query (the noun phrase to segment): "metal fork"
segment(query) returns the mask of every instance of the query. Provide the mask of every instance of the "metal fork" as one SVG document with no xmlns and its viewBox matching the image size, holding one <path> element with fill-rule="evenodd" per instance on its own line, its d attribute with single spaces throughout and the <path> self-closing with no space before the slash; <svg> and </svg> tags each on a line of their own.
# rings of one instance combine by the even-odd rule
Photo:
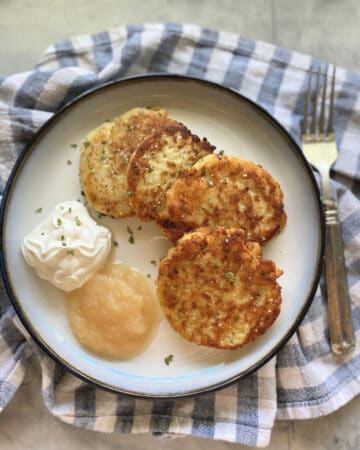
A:
<svg viewBox="0 0 360 450">
<path fill-rule="evenodd" d="M 318 101 L 321 88 L 320 84 L 321 74 L 320 67 L 317 72 L 316 87 L 314 95 L 312 119 L 309 127 L 309 108 L 312 91 L 312 69 L 310 70 L 302 131 L 303 152 L 308 160 L 320 173 L 322 182 L 322 201 L 324 210 L 326 227 L 325 258 L 325 265 L 327 289 L 329 320 L 330 341 L 332 352 L 338 355 L 347 353 L 355 348 L 355 339 L 351 316 L 350 301 L 346 279 L 343 245 L 341 237 L 341 233 L 337 210 L 337 203 L 331 189 L 330 178 L 330 170 L 338 155 L 335 139 L 334 128 L 335 65 L 332 76 L 328 120 L 326 120 L 326 107 L 328 70 L 325 71 L 322 93 L 320 117 L 318 113 Z"/>
</svg>

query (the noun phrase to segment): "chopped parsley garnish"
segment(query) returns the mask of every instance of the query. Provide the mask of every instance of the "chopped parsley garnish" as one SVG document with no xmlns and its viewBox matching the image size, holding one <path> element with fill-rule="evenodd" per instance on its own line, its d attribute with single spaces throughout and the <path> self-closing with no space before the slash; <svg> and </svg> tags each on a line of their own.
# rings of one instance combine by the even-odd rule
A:
<svg viewBox="0 0 360 450">
<path fill-rule="evenodd" d="M 77 215 L 75 218 L 75 222 L 77 226 L 81 226 L 81 221 L 78 217 Z"/>
<path fill-rule="evenodd" d="M 62 225 L 62 221 L 59 217 L 57 220 L 57 225 L 60 226 Z"/>
<path fill-rule="evenodd" d="M 86 149 L 90 144 L 90 142 L 88 141 L 84 141 L 83 144 L 83 145 Z"/>
<path fill-rule="evenodd" d="M 117 241 L 113 241 L 114 246 L 117 247 L 118 246 L 118 242 Z"/>
<path fill-rule="evenodd" d="M 139 232 L 142 228 L 142 227 L 140 224 L 137 229 Z"/>
<path fill-rule="evenodd" d="M 123 157 L 123 160 L 126 165 L 129 164 L 129 158 L 127 157 Z"/>
<path fill-rule="evenodd" d="M 35 213 L 41 213 L 43 209 L 41 207 L 37 209 L 36 208 Z"/>
<path fill-rule="evenodd" d="M 132 235 L 131 234 L 128 241 L 130 244 L 134 244 L 135 242 L 134 236 Z"/>
<path fill-rule="evenodd" d="M 220 150 L 219 153 L 220 156 L 223 156 L 224 154 L 224 150 Z"/>
<path fill-rule="evenodd" d="M 231 283 L 234 284 L 235 282 L 235 277 L 233 273 L 231 272 L 226 272 L 225 275 L 226 279 Z"/>
<path fill-rule="evenodd" d="M 68 251 L 67 249 L 67 254 L 71 255 L 75 255 L 75 253 L 74 249 L 69 249 Z"/>
<path fill-rule="evenodd" d="M 61 237 L 61 241 L 64 241 L 65 240 L 65 236 L 63 234 Z"/>
<path fill-rule="evenodd" d="M 72 208 L 70 207 L 69 206 L 68 213 L 71 213 L 72 212 Z"/>
<path fill-rule="evenodd" d="M 43 232 L 41 233 L 42 237 L 45 233 Z"/>
<path fill-rule="evenodd" d="M 107 155 L 106 156 L 106 152 L 107 151 L 103 150 L 102 151 L 98 158 L 100 161 L 104 161 L 105 160 Z"/>
<path fill-rule="evenodd" d="M 70 147 L 73 148 L 77 148 L 77 144 L 71 144 Z"/>
<path fill-rule="evenodd" d="M 147 167 L 148 173 L 151 173 L 154 169 L 150 166 Z"/>
<path fill-rule="evenodd" d="M 67 165 L 71 165 L 72 163 L 72 161 L 71 160 L 67 160 Z"/>
<path fill-rule="evenodd" d="M 153 265 L 156 265 L 158 263 L 154 260 L 152 260 L 149 262 Z"/>
<path fill-rule="evenodd" d="M 171 354 L 167 356 L 164 359 L 165 364 L 168 365 L 173 361 L 174 356 Z"/>
<path fill-rule="evenodd" d="M 147 278 L 151 278 L 151 274 L 147 274 L 147 276 L 146 274 Z"/>
<path fill-rule="evenodd" d="M 133 235 L 134 234 L 132 229 L 128 226 L 127 225 L 127 230 L 129 234 Z"/>
</svg>

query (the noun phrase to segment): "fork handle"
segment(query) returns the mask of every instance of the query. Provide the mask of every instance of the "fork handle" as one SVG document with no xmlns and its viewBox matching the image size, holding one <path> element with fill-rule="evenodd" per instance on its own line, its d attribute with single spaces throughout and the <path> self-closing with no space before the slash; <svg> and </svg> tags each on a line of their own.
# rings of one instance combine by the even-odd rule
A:
<svg viewBox="0 0 360 450">
<path fill-rule="evenodd" d="M 355 345 L 355 339 L 353 326 L 351 318 L 350 297 L 348 291 L 344 258 L 344 252 L 339 221 L 337 211 L 337 204 L 332 200 L 323 201 L 325 214 L 326 232 L 325 257 L 325 264 L 327 288 L 330 340 L 331 348 L 334 354 L 340 355 L 348 353 L 354 349 Z"/>
</svg>

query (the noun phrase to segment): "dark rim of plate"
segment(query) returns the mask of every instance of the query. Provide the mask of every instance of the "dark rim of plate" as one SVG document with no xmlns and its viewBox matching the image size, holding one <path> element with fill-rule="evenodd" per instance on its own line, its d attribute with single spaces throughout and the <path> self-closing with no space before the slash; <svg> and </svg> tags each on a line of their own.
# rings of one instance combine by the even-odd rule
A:
<svg viewBox="0 0 360 450">
<path fill-rule="evenodd" d="M 216 83 L 199 78 L 173 74 L 156 73 L 124 78 L 106 83 L 85 92 L 66 104 L 53 115 L 38 131 L 33 138 L 25 147 L 18 158 L 11 172 L 4 191 L 0 211 L 1 228 L 0 233 L 0 267 L 6 290 L 12 304 L 22 323 L 37 344 L 53 359 L 71 373 L 86 382 L 90 382 L 98 387 L 114 393 L 119 393 L 140 398 L 183 398 L 210 392 L 228 386 L 241 378 L 254 372 L 271 359 L 290 338 L 294 333 L 308 310 L 315 294 L 320 278 L 324 256 L 325 234 L 325 223 L 319 189 L 311 168 L 297 143 L 282 125 L 262 107 L 232 89 Z M 318 251 L 317 269 L 313 275 L 311 288 L 302 308 L 289 331 L 280 340 L 265 356 L 242 372 L 226 380 L 196 390 L 178 393 L 153 394 L 123 390 L 93 378 L 70 365 L 47 344 L 33 327 L 23 310 L 12 288 L 6 265 L 5 244 L 5 227 L 7 208 L 13 187 L 17 177 L 27 157 L 35 147 L 37 143 L 58 120 L 62 116 L 67 113 L 76 105 L 83 100 L 93 95 L 109 89 L 115 88 L 119 85 L 133 84 L 139 82 L 155 80 L 160 81 L 169 79 L 178 81 L 182 83 L 189 82 L 196 83 L 220 90 L 239 99 L 253 108 L 279 132 L 302 163 L 304 170 L 307 174 L 311 183 L 318 210 L 320 233 L 320 241 Z"/>
</svg>

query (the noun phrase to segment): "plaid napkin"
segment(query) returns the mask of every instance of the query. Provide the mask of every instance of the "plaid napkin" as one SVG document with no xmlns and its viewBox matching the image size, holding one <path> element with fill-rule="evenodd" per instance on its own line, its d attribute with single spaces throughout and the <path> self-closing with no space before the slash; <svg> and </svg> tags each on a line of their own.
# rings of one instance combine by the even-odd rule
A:
<svg viewBox="0 0 360 450">
<path fill-rule="evenodd" d="M 336 87 L 336 136 L 340 154 L 334 170 L 345 249 L 353 316 L 358 342 L 355 353 L 341 359 L 334 357 L 329 348 L 325 285 L 321 282 L 310 310 L 297 331 L 277 356 L 254 374 L 246 377 L 230 387 L 208 394 L 181 400 L 142 400 L 105 392 L 81 381 L 58 366 L 37 347 L 21 326 L 1 286 L 0 301 L 0 412 L 8 404 L 22 381 L 29 355 L 35 351 L 42 369 L 42 393 L 45 404 L 54 415 L 75 426 L 106 432 L 119 432 L 193 435 L 265 447 L 269 442 L 274 419 L 310 418 L 330 413 L 352 399 L 360 391 L 360 350 L 359 339 L 360 317 L 360 150 L 360 75 L 338 68 Z M 269 44 L 242 39 L 237 35 L 200 28 L 193 25 L 160 24 L 156 25 L 133 25 L 113 29 L 99 34 L 79 36 L 55 43 L 43 55 L 37 67 L 33 71 L 0 78 L 0 184 L 3 189 L 10 171 L 19 153 L 41 125 L 59 108 L 80 93 L 107 81 L 145 72 L 169 72 L 201 77 L 229 86 L 262 105 L 272 114 L 299 140 L 307 74 L 311 64 L 325 68 L 325 63 Z"/>
</svg>

